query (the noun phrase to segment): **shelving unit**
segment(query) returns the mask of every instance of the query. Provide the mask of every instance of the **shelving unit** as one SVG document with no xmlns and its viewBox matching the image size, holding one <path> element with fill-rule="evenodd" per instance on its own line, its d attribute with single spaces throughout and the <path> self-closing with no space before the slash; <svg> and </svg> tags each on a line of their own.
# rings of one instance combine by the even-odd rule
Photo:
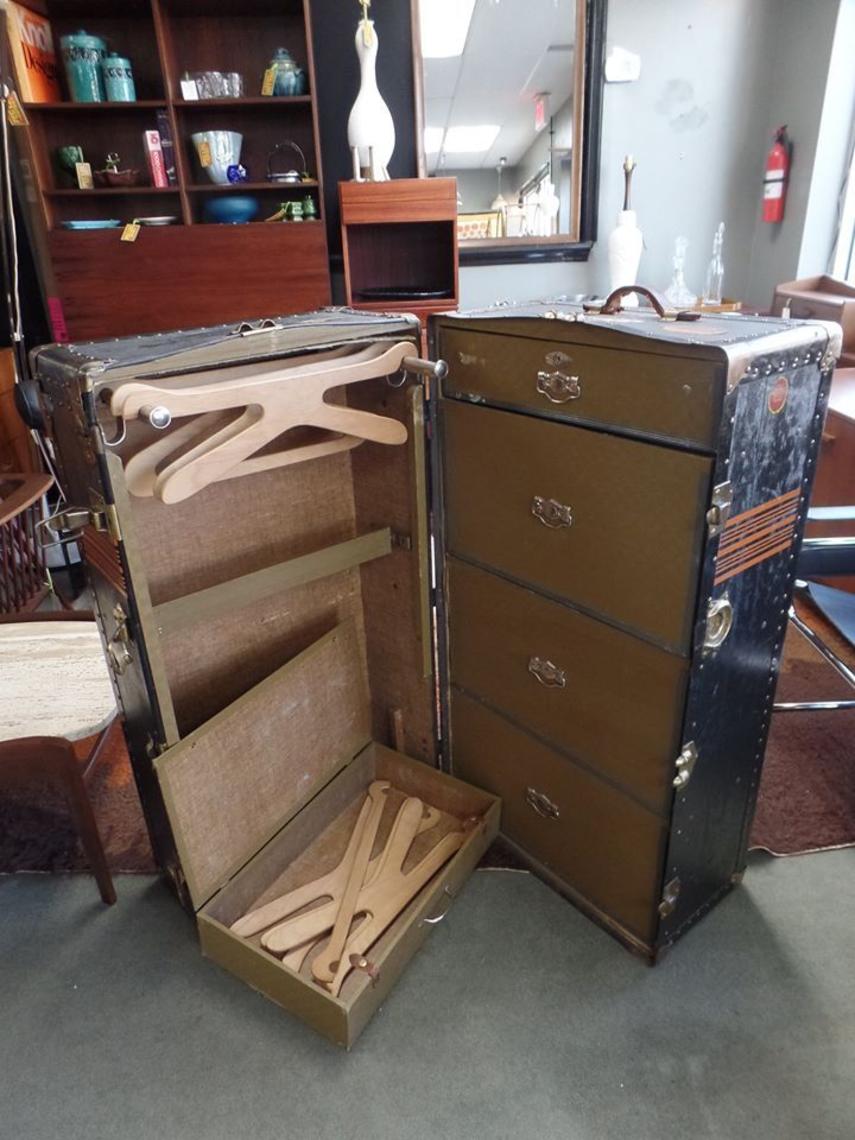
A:
<svg viewBox="0 0 855 1140">
<path fill-rule="evenodd" d="M 126 0 L 121 6 L 107 0 L 27 0 L 50 19 L 57 53 L 62 35 L 82 29 L 106 39 L 110 48 L 131 59 L 138 100 L 132 103 L 26 103 L 28 151 L 39 193 L 39 221 L 44 228 L 52 281 L 68 332 L 73 339 L 129 334 L 300 311 L 329 303 L 330 292 L 312 51 L 309 0 Z M 317 211 L 317 221 L 232 225 L 212 223 L 205 217 L 204 202 L 221 194 L 250 194 L 259 201 L 259 219 L 273 215 L 281 202 L 312 196 Z M 249 170 L 249 181 L 222 186 L 211 181 L 201 166 L 191 137 L 195 132 L 221 129 L 242 133 L 241 163 Z M 139 170 L 141 185 L 79 190 L 56 164 L 56 149 L 68 145 L 80 146 L 94 171 L 103 167 L 107 153 L 118 152 L 123 166 Z M 150 186 L 142 133 L 157 128 L 157 110 L 166 111 L 175 147 L 176 185 L 163 188 Z M 285 45 L 308 77 L 307 95 L 271 98 L 260 94 L 264 72 L 275 50 Z M 179 80 L 186 73 L 208 70 L 241 73 L 245 92 L 243 97 L 185 100 Z M 295 141 L 305 155 L 311 178 L 297 184 L 267 180 L 267 157 L 277 143 Z M 164 228 L 144 227 L 135 242 L 122 242 L 119 230 L 69 231 L 62 222 L 108 218 L 126 222 L 151 215 L 176 217 L 176 223 Z"/>
</svg>

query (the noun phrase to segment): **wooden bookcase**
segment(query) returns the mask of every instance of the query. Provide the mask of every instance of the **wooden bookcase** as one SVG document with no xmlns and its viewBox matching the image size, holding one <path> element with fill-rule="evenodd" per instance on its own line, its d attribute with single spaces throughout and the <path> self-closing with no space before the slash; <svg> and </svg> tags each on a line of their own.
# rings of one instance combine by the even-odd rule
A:
<svg viewBox="0 0 855 1140">
<path fill-rule="evenodd" d="M 387 182 L 343 182 L 339 185 L 346 298 L 348 306 L 375 311 L 403 310 L 419 316 L 424 329 L 429 314 L 458 308 L 457 188 L 455 178 L 399 179 Z"/>
<path fill-rule="evenodd" d="M 82 28 L 107 40 L 110 48 L 131 59 L 137 96 L 136 103 L 26 103 L 28 148 L 37 184 L 40 221 L 45 228 L 51 280 L 71 339 L 86 339 L 174 329 L 313 309 L 331 301 L 317 117 L 309 0 L 102 0 L 27 0 L 51 20 L 57 55 L 61 36 Z M 157 110 L 167 111 L 175 147 L 177 185 L 162 189 L 149 185 L 81 190 L 62 181 L 54 156 L 57 146 L 79 145 L 94 170 L 102 167 L 108 151 L 119 153 L 123 167 L 139 168 L 143 182 L 149 182 L 142 132 L 157 128 Z M 200 166 L 190 137 L 195 131 L 230 129 L 243 134 L 242 160 L 251 180 L 224 187 L 211 182 Z M 292 97 L 261 96 L 263 74 L 276 47 L 286 46 L 308 76 L 308 94 Z M 245 83 L 242 98 L 183 100 L 180 79 L 188 71 L 240 72 Z M 275 184 L 266 180 L 268 152 L 288 139 L 302 148 L 312 180 L 298 184 Z M 206 200 L 228 194 L 250 194 L 260 202 L 258 221 L 236 225 L 210 223 L 203 214 Z M 135 242 L 121 242 L 121 230 L 72 231 L 62 227 L 69 220 L 114 218 L 124 222 L 153 215 L 175 215 L 177 225 L 143 228 Z M 265 223 L 281 202 L 313 195 L 318 215 L 316 221 Z"/>
</svg>

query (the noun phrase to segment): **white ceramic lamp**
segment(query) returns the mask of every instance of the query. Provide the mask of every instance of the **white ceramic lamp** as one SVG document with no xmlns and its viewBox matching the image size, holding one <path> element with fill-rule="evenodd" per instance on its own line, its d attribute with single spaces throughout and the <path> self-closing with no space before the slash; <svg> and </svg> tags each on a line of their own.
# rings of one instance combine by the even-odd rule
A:
<svg viewBox="0 0 855 1140">
<path fill-rule="evenodd" d="M 643 235 L 637 223 L 636 212 L 630 208 L 631 183 L 632 175 L 636 164 L 630 155 L 624 161 L 625 186 L 624 207 L 618 214 L 616 227 L 610 234 L 608 240 L 608 255 L 610 282 L 610 292 L 622 286 L 636 284 L 643 245 Z M 634 293 L 622 298 L 623 307 L 634 307 L 638 305 L 638 297 Z"/>
<path fill-rule="evenodd" d="M 378 51 L 378 39 L 372 20 L 362 19 L 357 26 L 355 43 L 360 65 L 361 78 L 360 89 L 348 120 L 348 142 L 355 155 L 354 177 L 367 177 L 372 180 L 389 180 L 388 166 L 395 146 L 395 127 L 390 111 L 379 91 L 376 75 L 376 63 Z"/>
</svg>

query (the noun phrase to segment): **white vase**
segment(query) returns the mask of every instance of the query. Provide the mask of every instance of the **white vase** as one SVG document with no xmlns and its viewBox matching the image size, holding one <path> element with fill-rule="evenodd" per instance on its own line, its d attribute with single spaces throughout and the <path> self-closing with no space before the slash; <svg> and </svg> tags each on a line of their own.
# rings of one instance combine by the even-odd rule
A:
<svg viewBox="0 0 855 1140">
<path fill-rule="evenodd" d="M 618 213 L 617 224 L 608 239 L 608 255 L 610 279 L 610 292 L 622 286 L 635 284 L 642 252 L 643 240 L 642 232 L 637 224 L 636 212 L 632 210 L 622 210 Z M 622 298 L 623 307 L 634 307 L 638 305 L 638 297 L 634 293 Z"/>
<path fill-rule="evenodd" d="M 388 167 L 395 145 L 395 128 L 391 114 L 378 89 L 376 75 L 376 64 L 378 49 L 378 40 L 373 21 L 359 21 L 356 32 L 355 43 L 360 65 L 361 77 L 360 89 L 348 119 L 348 142 L 352 150 L 357 147 L 359 168 L 371 179 L 389 180 Z"/>
</svg>

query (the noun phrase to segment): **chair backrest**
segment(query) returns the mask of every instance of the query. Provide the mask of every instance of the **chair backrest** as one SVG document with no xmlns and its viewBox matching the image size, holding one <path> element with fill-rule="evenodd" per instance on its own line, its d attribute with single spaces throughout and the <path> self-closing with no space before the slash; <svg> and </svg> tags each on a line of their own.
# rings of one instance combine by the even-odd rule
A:
<svg viewBox="0 0 855 1140">
<path fill-rule="evenodd" d="M 19 614 L 35 607 L 48 591 L 48 579 L 44 551 L 40 543 L 36 527 L 40 517 L 40 500 L 54 480 L 48 474 L 0 474 L 0 615 Z"/>
</svg>

